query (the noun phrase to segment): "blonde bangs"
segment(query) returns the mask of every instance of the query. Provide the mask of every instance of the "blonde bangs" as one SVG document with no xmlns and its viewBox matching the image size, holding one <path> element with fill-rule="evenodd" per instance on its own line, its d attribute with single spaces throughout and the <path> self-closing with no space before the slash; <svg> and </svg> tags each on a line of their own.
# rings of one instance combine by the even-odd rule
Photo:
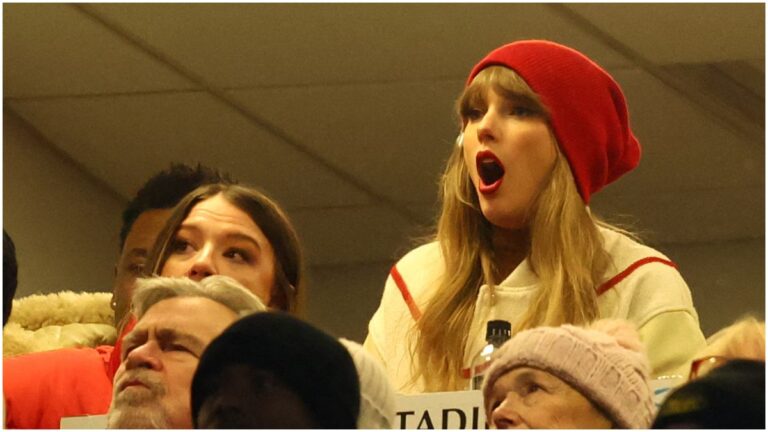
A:
<svg viewBox="0 0 768 432">
<path fill-rule="evenodd" d="M 511 69 L 501 66 L 491 66 L 480 71 L 465 89 L 457 101 L 455 109 L 463 127 L 466 123 L 467 115 L 473 107 L 485 105 L 485 96 L 488 90 L 492 89 L 505 98 L 523 103 L 529 108 L 549 118 L 547 109 L 540 100 L 538 96 L 518 74 Z"/>
</svg>

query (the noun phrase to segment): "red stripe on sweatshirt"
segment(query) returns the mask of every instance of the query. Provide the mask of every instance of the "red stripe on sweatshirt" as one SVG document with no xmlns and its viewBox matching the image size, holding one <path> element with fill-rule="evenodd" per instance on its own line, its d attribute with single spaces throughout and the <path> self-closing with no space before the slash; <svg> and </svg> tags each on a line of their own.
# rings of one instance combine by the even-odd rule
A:
<svg viewBox="0 0 768 432">
<path fill-rule="evenodd" d="M 658 257 L 647 257 L 639 260 L 630 265 L 623 271 L 601 285 L 597 290 L 597 295 L 599 296 L 614 287 L 638 268 L 643 265 L 656 262 L 670 266 L 674 268 L 678 268 L 674 262 Z"/>
<path fill-rule="evenodd" d="M 412 297 L 405 282 L 396 267 L 397 266 L 393 266 L 390 272 L 390 275 L 393 279 L 409 309 L 412 316 L 415 321 L 418 321 L 421 316 L 421 313 L 418 307 Z"/>
</svg>

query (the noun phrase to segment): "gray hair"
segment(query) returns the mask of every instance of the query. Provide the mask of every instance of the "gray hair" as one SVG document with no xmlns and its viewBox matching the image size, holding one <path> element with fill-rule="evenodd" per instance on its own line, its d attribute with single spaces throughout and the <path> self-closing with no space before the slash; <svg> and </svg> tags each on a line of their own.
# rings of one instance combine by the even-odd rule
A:
<svg viewBox="0 0 768 432">
<path fill-rule="evenodd" d="M 139 319 L 154 305 L 163 300 L 179 297 L 200 297 L 207 298 L 223 305 L 236 313 L 239 318 L 253 313 L 267 311 L 266 307 L 258 297 L 232 278 L 220 275 L 213 275 L 198 281 L 183 277 L 164 277 L 156 276 L 136 279 L 136 288 L 132 302 L 135 316 Z"/>
</svg>

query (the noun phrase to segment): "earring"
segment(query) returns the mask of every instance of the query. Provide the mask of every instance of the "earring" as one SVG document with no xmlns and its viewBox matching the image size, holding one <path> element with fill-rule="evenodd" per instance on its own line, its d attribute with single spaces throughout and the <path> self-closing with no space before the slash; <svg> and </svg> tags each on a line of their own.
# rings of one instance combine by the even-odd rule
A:
<svg viewBox="0 0 768 432">
<path fill-rule="evenodd" d="M 456 144 L 458 147 L 462 147 L 463 145 L 463 132 L 460 132 L 456 139 Z"/>
</svg>

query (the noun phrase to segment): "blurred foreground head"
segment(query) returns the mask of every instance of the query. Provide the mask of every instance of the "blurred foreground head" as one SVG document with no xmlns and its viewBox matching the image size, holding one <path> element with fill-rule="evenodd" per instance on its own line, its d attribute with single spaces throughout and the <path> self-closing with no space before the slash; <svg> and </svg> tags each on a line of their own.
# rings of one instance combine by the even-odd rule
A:
<svg viewBox="0 0 768 432">
<path fill-rule="evenodd" d="M 336 339 L 305 322 L 284 313 L 269 312 L 250 316 L 236 322 L 212 342 L 201 358 L 192 383 L 192 414 L 195 428 L 239 429 L 290 428 L 355 429 L 358 420 L 360 392 L 355 364 L 346 349 Z"/>
</svg>

